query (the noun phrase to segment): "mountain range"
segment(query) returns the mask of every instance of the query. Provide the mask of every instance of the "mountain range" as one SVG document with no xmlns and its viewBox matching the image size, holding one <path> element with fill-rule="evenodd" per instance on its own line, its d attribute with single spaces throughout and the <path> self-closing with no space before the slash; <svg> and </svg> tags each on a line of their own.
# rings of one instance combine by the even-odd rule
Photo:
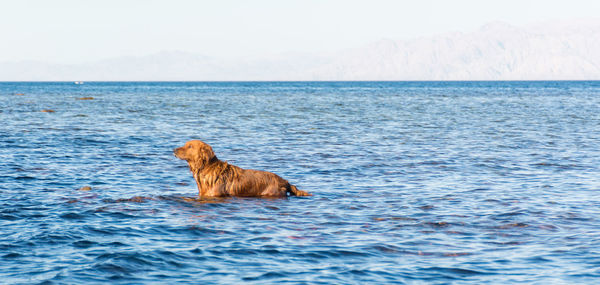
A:
<svg viewBox="0 0 600 285">
<path fill-rule="evenodd" d="M 121 57 L 80 64 L 57 64 L 33 61 L 0 62 L 0 81 L 203 81 L 306 80 L 600 80 L 600 20 L 557 21 L 519 27 L 500 22 L 489 23 L 472 32 L 452 32 L 434 36 L 402 40 L 384 39 L 364 46 L 326 53 L 290 53 L 241 58 L 221 58 L 180 51 L 165 51 L 150 55 Z"/>
</svg>

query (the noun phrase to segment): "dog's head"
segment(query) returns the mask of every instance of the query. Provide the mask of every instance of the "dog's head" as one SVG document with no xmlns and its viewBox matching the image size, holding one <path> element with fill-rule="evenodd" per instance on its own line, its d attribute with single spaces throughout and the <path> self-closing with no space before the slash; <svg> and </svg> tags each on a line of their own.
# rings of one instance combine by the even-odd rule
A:
<svg viewBox="0 0 600 285">
<path fill-rule="evenodd" d="M 217 158 L 213 151 L 211 147 L 207 144 L 199 140 L 192 140 L 185 143 L 184 147 L 174 148 L 174 155 L 178 158 L 187 161 L 190 165 L 190 167 L 197 168 L 201 168 L 209 162 Z"/>
</svg>

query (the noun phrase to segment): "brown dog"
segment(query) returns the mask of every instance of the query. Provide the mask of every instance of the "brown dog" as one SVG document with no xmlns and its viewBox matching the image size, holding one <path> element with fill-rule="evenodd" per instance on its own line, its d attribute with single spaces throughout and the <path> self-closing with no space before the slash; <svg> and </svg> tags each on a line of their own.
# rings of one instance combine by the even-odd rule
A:
<svg viewBox="0 0 600 285">
<path fill-rule="evenodd" d="M 199 140 L 188 141 L 183 147 L 174 149 L 174 155 L 178 158 L 187 161 L 197 184 L 200 197 L 224 197 L 231 196 L 254 197 L 286 197 L 287 193 L 297 196 L 311 196 L 311 194 L 297 189 L 296 187 L 274 173 L 263 171 L 245 169 L 229 164 L 218 159 L 209 145 Z"/>
</svg>

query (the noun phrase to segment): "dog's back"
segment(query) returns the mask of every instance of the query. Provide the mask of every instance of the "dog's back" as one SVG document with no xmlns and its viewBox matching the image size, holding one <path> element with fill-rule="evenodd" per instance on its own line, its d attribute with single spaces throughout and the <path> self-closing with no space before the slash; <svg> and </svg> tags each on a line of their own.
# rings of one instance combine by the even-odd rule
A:
<svg viewBox="0 0 600 285">
<path fill-rule="evenodd" d="M 215 161 L 202 168 L 196 176 L 198 181 L 200 196 L 230 196 L 253 197 L 285 197 L 289 194 L 295 196 L 310 196 L 310 194 L 297 188 L 286 180 L 275 174 L 270 172 L 250 169 L 244 169 L 222 161 Z"/>
</svg>

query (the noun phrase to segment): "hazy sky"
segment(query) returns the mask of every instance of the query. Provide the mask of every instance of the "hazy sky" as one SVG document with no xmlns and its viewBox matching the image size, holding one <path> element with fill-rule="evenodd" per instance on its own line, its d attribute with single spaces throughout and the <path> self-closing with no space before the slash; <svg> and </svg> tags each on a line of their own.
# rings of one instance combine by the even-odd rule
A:
<svg viewBox="0 0 600 285">
<path fill-rule="evenodd" d="M 474 0 L 423 0 L 419 1 L 383 0 L 320 0 L 248 0 L 244 1 L 224 0 L 203 1 L 195 0 L 152 1 L 148 0 L 11 0 L 0 0 L 0 61 L 39 60 L 58 63 L 77 63 L 124 55 L 145 55 L 165 50 L 178 50 L 213 56 L 242 56 L 289 52 L 309 52 L 328 51 L 357 46 L 384 38 L 395 39 L 413 38 L 451 31 L 469 32 L 488 22 L 499 21 L 520 25 L 549 20 L 598 17 L 600 1 L 590 0 L 508 0 L 496 1 Z"/>
</svg>

